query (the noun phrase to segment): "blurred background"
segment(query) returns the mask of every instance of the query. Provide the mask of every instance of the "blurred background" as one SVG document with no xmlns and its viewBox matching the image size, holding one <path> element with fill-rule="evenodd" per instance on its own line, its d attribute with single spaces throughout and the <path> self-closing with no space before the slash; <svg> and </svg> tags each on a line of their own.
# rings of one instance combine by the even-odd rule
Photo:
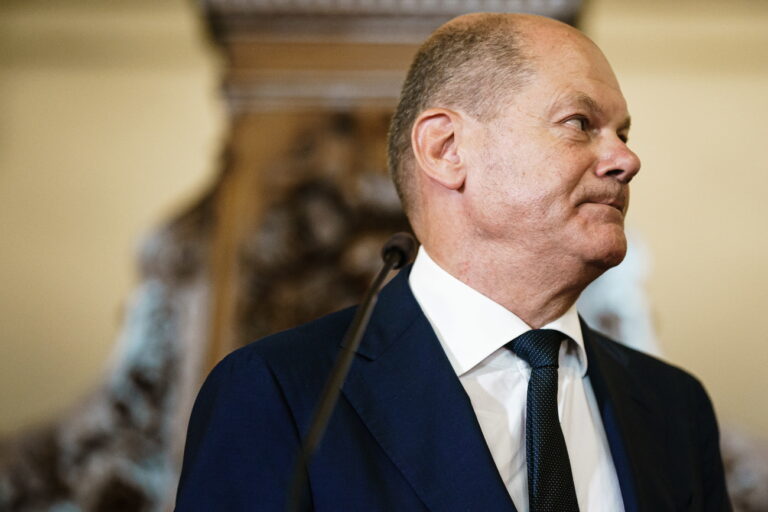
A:
<svg viewBox="0 0 768 512">
<path fill-rule="evenodd" d="M 246 342 L 356 301 L 377 261 L 378 244 L 388 233 L 407 227 L 385 173 L 384 136 L 398 88 L 417 43 L 445 19 L 470 10 L 533 10 L 575 23 L 599 44 L 615 68 L 633 117 L 631 146 L 643 159 L 643 170 L 635 182 L 628 224 L 634 248 L 629 259 L 590 294 L 585 308 L 601 328 L 696 374 L 708 388 L 720 420 L 731 489 L 738 510 L 768 510 L 768 332 L 758 321 L 768 306 L 768 149 L 768 3 L 763 0 L 652 0 L 407 2 L 108 0 L 6 0 L 0 4 L 0 439 L 0 510 L 167 510 L 171 505 L 189 408 L 203 376 L 223 355 Z"/>
</svg>

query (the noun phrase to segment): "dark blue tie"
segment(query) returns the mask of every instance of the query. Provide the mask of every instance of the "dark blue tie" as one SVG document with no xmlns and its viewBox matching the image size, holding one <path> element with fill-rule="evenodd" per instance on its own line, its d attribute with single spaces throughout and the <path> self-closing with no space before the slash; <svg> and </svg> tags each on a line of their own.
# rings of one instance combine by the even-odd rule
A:
<svg viewBox="0 0 768 512">
<path fill-rule="evenodd" d="M 561 342 L 568 337 L 559 331 L 546 329 L 530 330 L 505 345 L 532 367 L 527 394 L 526 433 L 526 447 L 529 501 L 530 512 L 579 512 L 569 459 L 564 438 L 558 416 L 557 401 L 558 379 L 558 355 Z"/>
</svg>

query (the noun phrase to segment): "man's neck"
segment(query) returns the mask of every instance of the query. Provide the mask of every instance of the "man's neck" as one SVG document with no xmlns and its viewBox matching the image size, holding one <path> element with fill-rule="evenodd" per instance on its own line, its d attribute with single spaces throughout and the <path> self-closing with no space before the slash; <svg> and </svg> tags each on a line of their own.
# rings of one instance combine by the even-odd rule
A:
<svg viewBox="0 0 768 512">
<path fill-rule="evenodd" d="M 562 316 L 576 301 L 583 289 L 603 271 L 592 268 L 584 268 L 584 265 L 564 258 L 527 257 L 522 250 L 512 255 L 501 255 L 491 252 L 477 251 L 470 257 L 461 257 L 459 251 L 441 251 L 433 247 L 425 246 L 428 253 L 437 264 L 453 276 L 512 312 L 533 328 L 539 328 Z"/>
</svg>

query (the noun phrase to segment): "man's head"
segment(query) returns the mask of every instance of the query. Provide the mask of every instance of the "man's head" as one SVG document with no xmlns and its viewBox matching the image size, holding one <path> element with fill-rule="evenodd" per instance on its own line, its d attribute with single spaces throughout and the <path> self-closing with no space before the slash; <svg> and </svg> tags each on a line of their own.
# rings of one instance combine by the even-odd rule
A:
<svg viewBox="0 0 768 512">
<path fill-rule="evenodd" d="M 421 48 L 409 73 L 390 133 L 390 168 L 414 228 L 427 249 L 441 261 L 449 251 L 466 260 L 474 250 L 505 261 L 514 253 L 534 259 L 578 262 L 604 269 L 621 262 L 627 246 L 622 227 L 628 199 L 628 182 L 639 169 L 639 160 L 626 146 L 629 121 L 626 105 L 612 70 L 599 49 L 579 31 L 553 20 L 529 15 L 476 14 L 457 18 L 439 29 Z"/>
</svg>

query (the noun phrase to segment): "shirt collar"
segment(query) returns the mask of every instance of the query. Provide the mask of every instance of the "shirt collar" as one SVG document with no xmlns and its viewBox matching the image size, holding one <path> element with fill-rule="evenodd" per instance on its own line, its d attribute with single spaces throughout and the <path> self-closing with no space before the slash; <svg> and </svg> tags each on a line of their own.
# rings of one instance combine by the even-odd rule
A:
<svg viewBox="0 0 768 512">
<path fill-rule="evenodd" d="M 409 277 L 409 284 L 416 299 L 434 330 L 456 374 L 461 376 L 513 339 L 533 328 L 510 311 L 451 275 L 434 262 L 422 246 L 419 250 Z M 576 307 L 572 306 L 564 315 L 541 328 L 557 330 L 567 335 L 575 342 L 577 370 L 581 376 L 586 375 L 587 361 L 581 328 Z M 565 350 L 570 353 L 571 346 Z"/>
</svg>

